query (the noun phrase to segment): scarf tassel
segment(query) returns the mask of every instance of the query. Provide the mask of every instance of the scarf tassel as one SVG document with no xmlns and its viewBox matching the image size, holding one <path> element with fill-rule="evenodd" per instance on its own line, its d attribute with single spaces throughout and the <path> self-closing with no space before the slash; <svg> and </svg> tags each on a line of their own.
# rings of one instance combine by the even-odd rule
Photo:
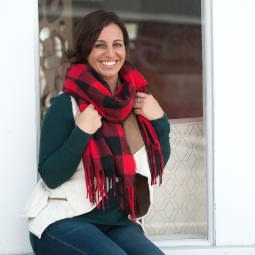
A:
<svg viewBox="0 0 255 255">
<path fill-rule="evenodd" d="M 129 186 L 131 187 L 126 187 L 125 190 L 126 195 L 126 199 L 128 206 L 131 216 L 131 221 L 135 223 L 136 223 L 135 210 L 136 203 L 136 199 L 135 197 L 136 191 L 134 186 Z"/>
<path fill-rule="evenodd" d="M 96 170 L 95 171 L 91 166 L 85 168 L 85 177 L 87 192 L 87 198 L 89 197 L 92 206 L 96 204 L 98 209 L 100 209 L 100 198 L 102 198 L 102 205 L 104 210 L 104 199 L 108 200 L 109 198 L 108 194 L 107 194 L 110 187 L 115 185 L 116 180 L 115 176 L 108 176 L 108 186 L 107 188 L 106 177 L 105 172 L 114 172 L 112 171 L 108 171 L 100 169 Z"/>
<path fill-rule="evenodd" d="M 119 187 L 119 195 L 120 193 L 119 198 L 120 209 L 123 210 L 124 210 L 124 206 L 123 195 L 123 184 L 124 183 L 120 182 Z"/>
<path fill-rule="evenodd" d="M 129 186 L 123 189 L 123 184 L 121 181 L 119 184 L 119 199 L 120 209 L 123 210 L 124 210 L 124 198 L 126 202 L 128 207 L 128 210 L 131 216 L 131 220 L 135 223 L 136 223 L 135 213 L 136 203 L 136 190 L 135 186 Z M 124 189 L 125 195 L 125 199 L 124 196 L 123 191 Z"/>
<path fill-rule="evenodd" d="M 159 177 L 159 185 L 161 185 L 162 181 L 163 170 L 164 168 L 163 157 L 161 157 L 162 153 L 156 134 L 151 123 L 148 122 L 143 116 L 139 115 L 138 116 L 138 121 L 142 137 L 147 151 L 148 161 L 151 173 L 151 184 L 153 185 L 157 183 L 157 177 Z"/>
</svg>

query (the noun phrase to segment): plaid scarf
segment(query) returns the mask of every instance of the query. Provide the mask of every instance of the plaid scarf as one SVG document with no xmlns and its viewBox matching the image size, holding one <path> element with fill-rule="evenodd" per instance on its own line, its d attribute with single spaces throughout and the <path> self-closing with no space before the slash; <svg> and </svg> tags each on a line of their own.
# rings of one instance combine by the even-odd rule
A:
<svg viewBox="0 0 255 255">
<path fill-rule="evenodd" d="M 147 83 L 142 75 L 126 60 L 119 73 L 122 83 L 113 97 L 109 86 L 94 69 L 87 65 L 81 64 L 72 65 L 67 70 L 63 92 L 75 98 L 81 112 L 91 103 L 102 116 L 102 126 L 91 137 L 82 157 L 85 173 L 87 193 L 92 204 L 97 204 L 100 209 L 100 196 L 102 199 L 103 210 L 104 208 L 104 198 L 108 199 L 108 194 L 109 187 L 114 186 L 114 197 L 116 194 L 116 177 L 118 177 L 120 182 L 118 195 L 119 194 L 120 207 L 123 211 L 123 199 L 125 199 L 131 216 L 131 220 L 135 222 L 135 211 L 136 195 L 135 182 L 136 164 L 134 159 L 129 150 L 122 124 L 131 115 L 137 91 L 149 94 Z M 151 173 L 151 185 L 155 184 L 157 176 L 159 176 L 161 185 L 162 180 L 163 164 L 163 158 L 159 142 L 151 123 L 141 115 L 138 115 L 138 124 L 147 152 L 149 165 Z M 107 189 L 106 177 L 109 181 Z"/>
</svg>

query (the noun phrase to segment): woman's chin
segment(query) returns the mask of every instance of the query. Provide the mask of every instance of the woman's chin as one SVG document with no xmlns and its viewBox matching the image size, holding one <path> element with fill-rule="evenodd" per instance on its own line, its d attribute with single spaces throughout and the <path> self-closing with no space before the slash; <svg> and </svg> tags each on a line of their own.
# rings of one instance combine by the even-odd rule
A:
<svg viewBox="0 0 255 255">
<path fill-rule="evenodd" d="M 106 72 L 102 73 L 99 73 L 102 79 L 106 80 L 113 79 L 117 77 L 118 77 L 118 72 Z"/>
</svg>

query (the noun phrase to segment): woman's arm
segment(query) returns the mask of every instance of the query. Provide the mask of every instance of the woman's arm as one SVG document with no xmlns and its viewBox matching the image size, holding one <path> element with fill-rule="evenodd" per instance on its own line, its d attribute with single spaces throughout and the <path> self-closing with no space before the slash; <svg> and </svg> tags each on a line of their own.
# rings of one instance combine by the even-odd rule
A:
<svg viewBox="0 0 255 255">
<path fill-rule="evenodd" d="M 163 156 L 164 163 L 164 167 L 170 158 L 171 150 L 169 138 L 170 128 L 170 124 L 167 117 L 166 113 L 164 113 L 163 117 L 155 120 L 152 120 L 151 122 L 156 133 L 157 137 L 159 141 Z"/>
<path fill-rule="evenodd" d="M 91 135 L 81 130 L 75 123 L 72 111 L 72 105 L 70 97 L 64 93 L 51 100 L 51 105 L 44 118 L 41 132 L 39 156 L 39 161 L 38 170 L 45 183 L 49 188 L 53 189 L 59 186 L 68 180 L 69 180 L 76 170 L 85 149 L 91 136 Z"/>
</svg>

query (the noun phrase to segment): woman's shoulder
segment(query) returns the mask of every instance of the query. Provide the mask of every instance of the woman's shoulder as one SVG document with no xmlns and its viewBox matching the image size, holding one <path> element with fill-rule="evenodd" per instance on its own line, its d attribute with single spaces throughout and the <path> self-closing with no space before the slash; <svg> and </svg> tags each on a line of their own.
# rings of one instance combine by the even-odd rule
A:
<svg viewBox="0 0 255 255">
<path fill-rule="evenodd" d="M 54 105 L 60 104 L 68 107 L 69 106 L 70 108 L 71 104 L 71 97 L 66 94 L 62 92 L 63 93 L 61 93 L 57 96 L 50 99 L 50 101 L 51 105 L 55 104 Z"/>
<path fill-rule="evenodd" d="M 63 118 L 67 118 L 74 121 L 72 109 L 72 104 L 71 97 L 65 94 L 66 93 L 62 93 L 57 96 L 50 99 L 50 102 L 51 104 L 47 112 L 46 113 L 45 117 L 48 118 L 56 117 L 61 118 L 61 115 Z"/>
</svg>

